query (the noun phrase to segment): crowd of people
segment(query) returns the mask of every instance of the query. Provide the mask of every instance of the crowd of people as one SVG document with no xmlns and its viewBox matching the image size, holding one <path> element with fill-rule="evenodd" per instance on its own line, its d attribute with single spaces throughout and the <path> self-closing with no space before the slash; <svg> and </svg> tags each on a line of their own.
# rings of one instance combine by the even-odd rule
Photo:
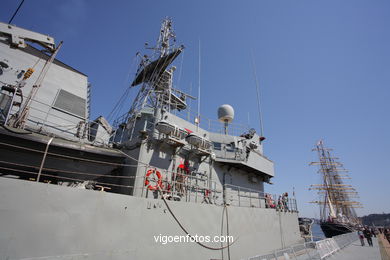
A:
<svg viewBox="0 0 390 260">
<path fill-rule="evenodd" d="M 360 231 L 358 231 L 359 238 L 361 243 L 361 246 L 365 246 L 365 239 L 366 239 L 369 246 L 373 246 L 372 239 L 372 237 L 376 237 L 377 234 L 383 234 L 384 236 L 390 244 L 390 229 L 386 228 L 377 228 L 379 229 L 374 228 L 370 228 L 366 226 Z"/>
<path fill-rule="evenodd" d="M 378 230 L 381 232 L 379 233 L 383 233 L 385 238 L 386 238 L 389 243 L 390 243 L 390 229 L 388 228 L 384 228 L 386 229 L 382 229 Z"/>
<path fill-rule="evenodd" d="M 266 207 L 269 208 L 275 208 L 283 211 L 287 211 L 289 210 L 288 201 L 288 193 L 286 192 L 284 193 L 278 197 L 277 205 L 271 195 L 272 194 L 265 194 L 266 203 Z"/>
<path fill-rule="evenodd" d="M 358 231 L 359 238 L 361 243 L 361 246 L 365 246 L 364 238 L 366 238 L 368 245 L 372 247 L 373 245 L 372 240 L 372 236 L 376 237 L 376 234 L 374 229 L 369 229 L 368 227 L 364 227 L 362 231 Z"/>
</svg>

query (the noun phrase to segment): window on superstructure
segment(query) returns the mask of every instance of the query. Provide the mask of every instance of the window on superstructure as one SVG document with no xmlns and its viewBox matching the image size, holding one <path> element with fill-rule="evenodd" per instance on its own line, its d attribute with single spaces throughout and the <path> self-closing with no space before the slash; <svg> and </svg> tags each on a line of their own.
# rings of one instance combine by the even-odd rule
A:
<svg viewBox="0 0 390 260">
<path fill-rule="evenodd" d="M 231 144 L 226 144 L 226 151 L 230 152 L 234 152 L 235 151 L 235 147 L 234 143 L 229 143 Z"/>
<path fill-rule="evenodd" d="M 213 142 L 213 146 L 214 150 L 221 150 L 221 143 L 215 142 Z"/>
</svg>

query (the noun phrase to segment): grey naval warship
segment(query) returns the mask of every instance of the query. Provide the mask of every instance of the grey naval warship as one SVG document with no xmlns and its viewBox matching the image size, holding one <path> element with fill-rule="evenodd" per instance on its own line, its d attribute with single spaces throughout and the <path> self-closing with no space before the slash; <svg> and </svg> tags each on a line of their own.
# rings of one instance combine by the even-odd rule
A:
<svg viewBox="0 0 390 260">
<path fill-rule="evenodd" d="M 163 20 L 156 45 L 149 56 L 139 56 L 140 63 L 131 86 L 138 94 L 128 111 L 110 124 L 103 116 L 90 121 L 90 86 L 86 75 L 55 58 L 63 43 L 57 44 L 52 37 L 4 23 L 0 24 L 0 259 L 244 259 L 302 242 L 299 230 L 296 202 L 293 197 L 278 204 L 276 196 L 264 192 L 264 184 L 269 183 L 274 174 L 273 162 L 263 154 L 263 138 L 252 129 L 241 129 L 233 124 L 234 110 L 229 104 L 218 107 L 218 120 L 200 124 L 199 115 L 190 113 L 187 103 L 191 96 L 175 88 L 172 82 L 175 70 L 174 61 L 181 53 L 184 47 L 175 45 L 172 21 L 168 18 Z M 215 240 L 217 236 L 231 238 Z M 165 239 L 177 237 L 181 241 Z"/>
</svg>

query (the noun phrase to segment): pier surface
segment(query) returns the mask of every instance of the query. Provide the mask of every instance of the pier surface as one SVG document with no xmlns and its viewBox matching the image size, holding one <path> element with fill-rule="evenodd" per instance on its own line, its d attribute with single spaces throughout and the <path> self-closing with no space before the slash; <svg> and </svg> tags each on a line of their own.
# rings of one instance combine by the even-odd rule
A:
<svg viewBox="0 0 390 260">
<path fill-rule="evenodd" d="M 365 246 L 361 246 L 360 241 L 359 239 L 348 246 L 330 256 L 327 260 L 381 260 L 381 256 L 377 238 L 372 238 L 373 243 L 373 247 L 369 247 L 366 238 L 365 241 Z"/>
</svg>

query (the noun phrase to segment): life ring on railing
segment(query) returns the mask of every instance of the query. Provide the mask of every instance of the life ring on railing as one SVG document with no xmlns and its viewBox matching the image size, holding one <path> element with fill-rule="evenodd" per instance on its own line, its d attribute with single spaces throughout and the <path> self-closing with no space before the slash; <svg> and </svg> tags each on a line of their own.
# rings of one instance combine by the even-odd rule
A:
<svg viewBox="0 0 390 260">
<path fill-rule="evenodd" d="M 145 186 L 150 190 L 155 190 L 162 189 L 162 176 L 160 172 L 158 170 L 154 169 L 151 169 L 147 171 L 145 178 Z M 156 185 L 150 185 L 149 177 L 153 174 L 154 174 L 158 177 Z"/>
<path fill-rule="evenodd" d="M 180 171 L 186 172 L 184 173 L 188 175 L 190 173 L 189 169 L 188 164 L 180 164 L 177 168 L 178 173 Z"/>
</svg>

